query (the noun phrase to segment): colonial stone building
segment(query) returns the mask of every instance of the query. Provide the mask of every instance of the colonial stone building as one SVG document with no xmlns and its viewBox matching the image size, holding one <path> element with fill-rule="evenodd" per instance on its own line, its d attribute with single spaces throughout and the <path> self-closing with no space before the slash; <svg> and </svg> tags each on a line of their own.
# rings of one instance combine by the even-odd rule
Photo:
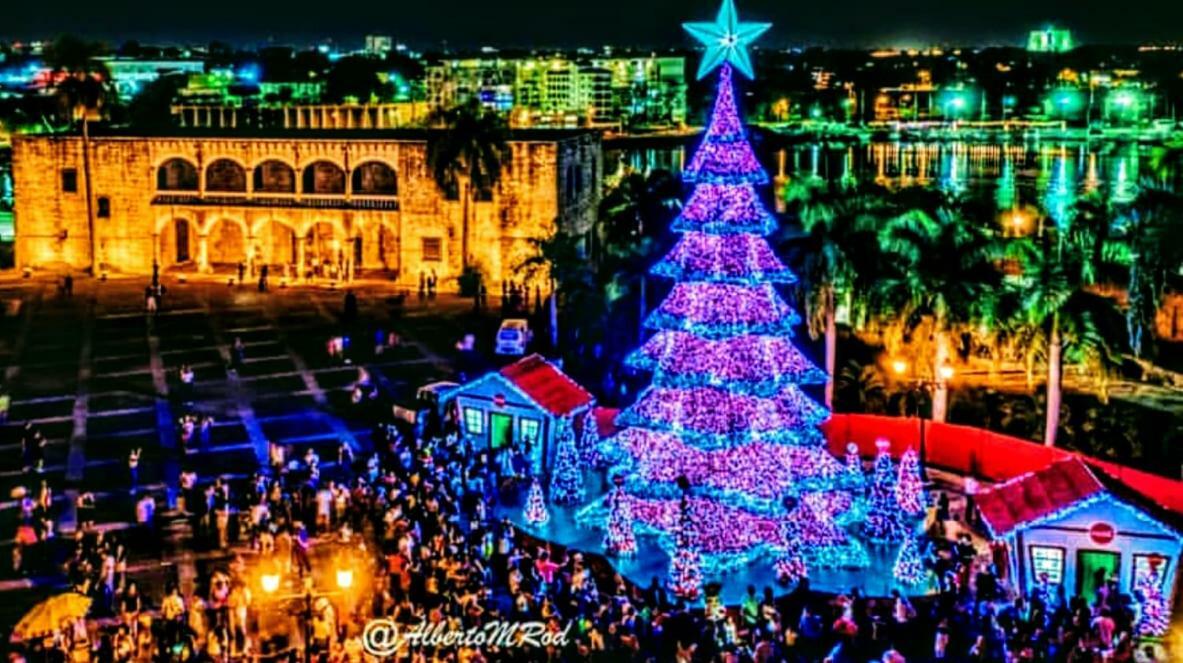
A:
<svg viewBox="0 0 1183 663">
<path fill-rule="evenodd" d="M 377 269 L 399 284 L 415 287 L 423 276 L 435 275 L 443 288 L 469 264 L 478 267 L 495 286 L 505 279 L 521 279 L 513 270 L 536 250 L 530 240 L 548 237 L 560 229 L 577 235 L 589 232 L 599 200 L 602 160 L 598 135 L 588 131 L 530 130 L 512 132 L 509 145 L 512 156 L 494 190 L 469 196 L 466 188 L 447 196 L 437 185 L 426 163 L 431 130 L 252 131 L 176 129 L 161 135 L 104 132 L 85 140 L 79 135 L 28 135 L 15 137 L 13 148 L 17 266 L 21 267 L 82 270 L 90 267 L 92 250 L 101 271 L 149 274 L 154 266 L 205 271 L 235 269 L 240 261 L 252 269 L 266 263 L 275 278 L 314 274 L 337 276 Z"/>
</svg>

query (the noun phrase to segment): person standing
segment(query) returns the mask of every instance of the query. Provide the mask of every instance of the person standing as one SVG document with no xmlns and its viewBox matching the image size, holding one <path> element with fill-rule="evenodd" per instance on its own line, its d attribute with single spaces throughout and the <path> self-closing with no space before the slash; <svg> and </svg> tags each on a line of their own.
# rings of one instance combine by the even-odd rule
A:
<svg viewBox="0 0 1183 663">
<path fill-rule="evenodd" d="M 260 267 L 258 286 L 258 290 L 261 294 L 267 292 L 268 281 L 269 265 L 265 264 Z"/>
<path fill-rule="evenodd" d="M 137 489 L 139 476 L 138 469 L 141 452 L 141 448 L 137 448 L 130 451 L 127 459 L 127 463 L 129 482 L 129 493 L 134 495 Z"/>
<path fill-rule="evenodd" d="M 243 283 L 245 275 L 245 265 L 243 261 L 239 261 L 237 265 L 237 282 L 240 286 Z"/>
</svg>

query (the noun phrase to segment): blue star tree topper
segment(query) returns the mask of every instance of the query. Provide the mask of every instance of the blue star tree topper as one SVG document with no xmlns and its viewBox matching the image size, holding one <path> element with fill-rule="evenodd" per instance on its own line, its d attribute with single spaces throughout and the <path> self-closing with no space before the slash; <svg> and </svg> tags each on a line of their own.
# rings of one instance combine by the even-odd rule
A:
<svg viewBox="0 0 1183 663">
<path fill-rule="evenodd" d="M 728 62 L 750 79 L 754 77 L 751 61 L 747 52 L 748 46 L 771 27 L 771 23 L 751 23 L 739 21 L 733 0 L 724 0 L 714 22 L 695 22 L 683 24 L 684 29 L 705 46 L 706 50 L 696 76 L 701 79 L 724 62 Z"/>
</svg>

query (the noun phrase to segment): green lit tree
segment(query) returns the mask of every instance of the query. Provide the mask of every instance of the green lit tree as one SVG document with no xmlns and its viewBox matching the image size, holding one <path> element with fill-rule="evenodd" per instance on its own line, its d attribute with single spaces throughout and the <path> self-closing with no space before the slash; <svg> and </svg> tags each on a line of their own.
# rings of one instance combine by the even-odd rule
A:
<svg viewBox="0 0 1183 663">
<path fill-rule="evenodd" d="M 927 323 L 932 337 L 931 375 L 935 380 L 932 399 L 932 420 L 944 422 L 948 401 L 948 384 L 939 378 L 940 369 L 951 364 L 952 337 L 955 333 L 988 317 L 1003 280 L 994 260 L 999 256 L 998 245 L 985 229 L 966 219 L 955 205 L 941 203 L 934 209 L 915 208 L 891 219 L 880 230 L 880 238 L 887 256 L 885 263 L 889 267 L 877 281 L 871 293 L 873 307 L 880 314 L 897 322 L 906 338 Z"/>
<path fill-rule="evenodd" d="M 825 405 L 832 408 L 836 370 L 837 334 L 836 314 L 838 302 L 844 300 L 852 309 L 873 276 L 879 252 L 874 229 L 887 211 L 885 191 L 876 185 L 851 185 L 814 179 L 802 179 L 790 183 L 784 190 L 785 200 L 796 210 L 799 226 L 782 233 L 780 248 L 789 254 L 790 261 L 805 286 L 805 308 L 809 332 L 812 338 L 825 337 L 825 370 L 829 377 L 825 389 Z"/>
</svg>

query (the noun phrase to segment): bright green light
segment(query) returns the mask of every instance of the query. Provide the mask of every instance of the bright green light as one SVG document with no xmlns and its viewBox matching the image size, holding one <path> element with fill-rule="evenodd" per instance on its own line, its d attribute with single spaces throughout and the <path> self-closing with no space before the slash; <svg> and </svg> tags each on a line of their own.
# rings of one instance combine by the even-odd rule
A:
<svg viewBox="0 0 1183 663">
<path fill-rule="evenodd" d="M 822 113 L 821 109 L 815 106 L 811 109 L 810 114 L 812 118 L 816 119 L 821 117 Z"/>
</svg>

